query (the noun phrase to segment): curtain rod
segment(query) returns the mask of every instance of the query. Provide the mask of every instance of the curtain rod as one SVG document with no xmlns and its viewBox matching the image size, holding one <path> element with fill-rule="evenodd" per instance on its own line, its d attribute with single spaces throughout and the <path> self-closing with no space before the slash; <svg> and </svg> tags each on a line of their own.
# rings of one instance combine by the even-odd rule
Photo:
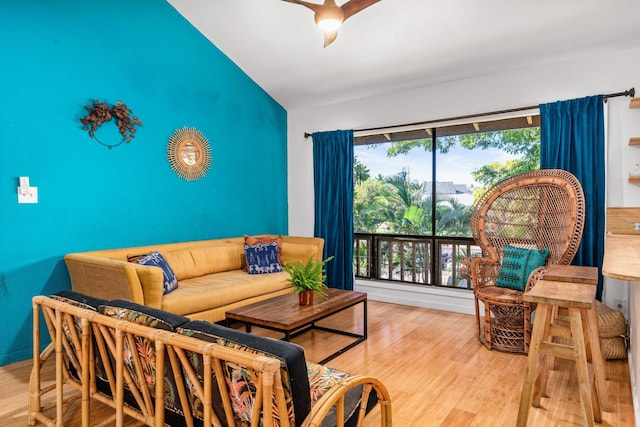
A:
<svg viewBox="0 0 640 427">
<path fill-rule="evenodd" d="M 529 106 L 496 111 L 485 113 L 481 113 L 461 116 L 442 119 L 432 120 L 424 122 L 418 122 L 395 125 L 361 129 L 355 129 L 354 132 L 360 132 L 378 130 L 383 130 L 391 128 L 409 126 L 427 125 L 431 123 L 435 123 L 440 122 L 474 118 L 493 115 L 509 113 L 539 108 L 537 104 L 536 106 Z M 615 93 L 602 95 L 604 99 L 623 96 L 635 97 L 635 88 L 632 87 L 631 89 Z M 312 136 L 312 133 L 305 132 L 303 137 L 308 138 Z"/>
</svg>

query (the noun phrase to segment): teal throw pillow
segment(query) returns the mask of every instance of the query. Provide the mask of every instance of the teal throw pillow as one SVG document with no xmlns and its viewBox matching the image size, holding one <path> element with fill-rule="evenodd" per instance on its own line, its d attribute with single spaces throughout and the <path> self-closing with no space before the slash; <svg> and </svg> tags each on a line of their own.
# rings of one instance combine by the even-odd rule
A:
<svg viewBox="0 0 640 427">
<path fill-rule="evenodd" d="M 173 271 L 164 257 L 158 251 L 154 251 L 136 260 L 138 264 L 150 266 L 156 266 L 162 269 L 164 277 L 163 290 L 163 294 L 167 294 L 178 288 L 178 281 Z"/>
<path fill-rule="evenodd" d="M 259 274 L 279 272 L 283 271 L 279 259 L 279 252 L 277 243 L 273 242 L 274 243 L 263 244 L 261 243 L 253 245 L 244 245 L 245 256 L 249 274 Z"/>
<path fill-rule="evenodd" d="M 544 265 L 549 253 L 549 249 L 525 249 L 508 245 L 503 248 L 503 258 L 497 281 L 496 286 L 515 290 L 524 291 L 527 282 L 532 271 L 539 267 Z"/>
</svg>

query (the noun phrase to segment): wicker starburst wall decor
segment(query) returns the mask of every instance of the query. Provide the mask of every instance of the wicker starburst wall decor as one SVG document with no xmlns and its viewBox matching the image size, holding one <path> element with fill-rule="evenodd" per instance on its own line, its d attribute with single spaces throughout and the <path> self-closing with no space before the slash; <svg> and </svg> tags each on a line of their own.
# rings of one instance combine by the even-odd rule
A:
<svg viewBox="0 0 640 427">
<path fill-rule="evenodd" d="M 167 148 L 168 156 L 168 160 L 176 174 L 187 181 L 192 181 L 200 179 L 208 172 L 211 162 L 211 149 L 207 139 L 202 133 L 193 127 L 184 127 L 176 130 L 170 137 Z"/>
</svg>

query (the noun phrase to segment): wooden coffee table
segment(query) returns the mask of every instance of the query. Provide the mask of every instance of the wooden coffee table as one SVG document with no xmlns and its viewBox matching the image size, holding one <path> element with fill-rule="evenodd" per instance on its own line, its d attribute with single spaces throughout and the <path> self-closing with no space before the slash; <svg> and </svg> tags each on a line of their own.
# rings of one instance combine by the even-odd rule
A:
<svg viewBox="0 0 640 427">
<path fill-rule="evenodd" d="M 226 316 L 227 321 L 231 320 L 243 322 L 249 333 L 252 325 L 284 333 L 284 340 L 289 341 L 293 337 L 312 329 L 324 331 L 353 337 L 357 339 L 319 362 L 323 364 L 329 361 L 363 341 L 367 339 L 367 294 L 365 293 L 329 288 L 325 290 L 327 294 L 327 298 L 315 296 L 313 305 L 307 306 L 300 306 L 297 294 L 293 293 L 276 297 L 227 311 Z M 363 334 L 319 326 L 316 322 L 361 303 L 363 304 Z"/>
</svg>

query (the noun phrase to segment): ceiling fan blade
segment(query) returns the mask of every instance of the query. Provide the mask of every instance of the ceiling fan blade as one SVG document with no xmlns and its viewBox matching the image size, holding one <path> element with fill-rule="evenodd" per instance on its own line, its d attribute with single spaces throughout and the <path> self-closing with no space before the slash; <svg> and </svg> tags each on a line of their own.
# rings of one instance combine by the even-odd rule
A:
<svg viewBox="0 0 640 427">
<path fill-rule="evenodd" d="M 328 32 L 324 32 L 324 47 L 326 47 L 335 41 L 338 35 L 338 31 L 326 31 Z"/>
<path fill-rule="evenodd" d="M 320 9 L 321 10 L 324 5 L 325 4 L 317 4 L 304 1 L 300 0 L 282 0 L 282 1 L 301 5 L 308 8 L 317 13 Z"/>
<path fill-rule="evenodd" d="M 357 13 L 370 6 L 382 0 L 351 0 L 346 3 L 340 6 L 344 13 L 344 18 L 345 20 Z M 283 0 L 288 1 L 290 0 Z"/>
</svg>

